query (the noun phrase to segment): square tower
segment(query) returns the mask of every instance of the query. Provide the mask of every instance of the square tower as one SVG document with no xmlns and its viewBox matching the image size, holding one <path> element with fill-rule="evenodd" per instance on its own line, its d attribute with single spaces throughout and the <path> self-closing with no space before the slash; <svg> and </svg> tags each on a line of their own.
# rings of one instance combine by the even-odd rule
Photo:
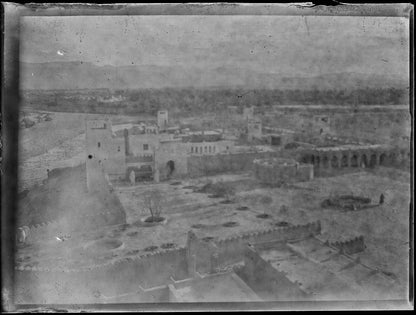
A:
<svg viewBox="0 0 416 315">
<path fill-rule="evenodd" d="M 159 128 L 159 130 L 166 130 L 166 129 L 168 125 L 168 111 L 166 110 L 159 110 L 157 114 L 157 124 Z"/>
</svg>

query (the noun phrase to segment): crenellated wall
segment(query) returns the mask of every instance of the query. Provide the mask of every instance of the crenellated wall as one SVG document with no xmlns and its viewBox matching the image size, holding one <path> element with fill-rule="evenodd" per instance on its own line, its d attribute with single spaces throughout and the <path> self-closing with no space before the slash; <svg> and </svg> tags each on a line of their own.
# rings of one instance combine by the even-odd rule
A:
<svg viewBox="0 0 416 315">
<path fill-rule="evenodd" d="M 193 267 L 197 271 L 201 273 L 208 273 L 225 267 L 229 265 L 241 262 L 244 258 L 244 252 L 247 244 L 259 243 L 273 241 L 284 241 L 302 239 L 319 234 L 321 230 L 321 223 L 319 221 L 311 223 L 289 227 L 279 227 L 266 230 L 249 232 L 223 239 L 208 242 L 198 239 L 192 231 L 188 235 L 188 257 L 191 261 L 187 266 Z"/>
<path fill-rule="evenodd" d="M 366 247 L 364 241 L 364 236 L 359 236 L 352 239 L 345 241 L 340 241 L 329 243 L 329 246 L 336 248 L 342 253 L 348 255 L 353 254 L 364 251 Z"/>
<path fill-rule="evenodd" d="M 319 221 L 311 223 L 303 225 L 299 225 L 291 227 L 279 227 L 261 231 L 257 231 L 245 233 L 240 236 L 236 236 L 220 240 L 215 243 L 218 249 L 218 266 L 224 266 L 235 263 L 243 260 L 245 248 L 249 244 L 259 243 L 273 241 L 284 241 L 302 239 L 319 234 L 321 230 L 321 225 Z"/>
</svg>

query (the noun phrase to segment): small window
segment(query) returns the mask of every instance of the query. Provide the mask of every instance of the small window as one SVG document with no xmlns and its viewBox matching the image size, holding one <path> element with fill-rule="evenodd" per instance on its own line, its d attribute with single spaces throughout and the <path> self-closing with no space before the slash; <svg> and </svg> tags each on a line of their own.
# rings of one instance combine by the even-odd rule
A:
<svg viewBox="0 0 416 315">
<path fill-rule="evenodd" d="M 120 152 L 120 146 L 118 146 L 118 150 L 116 151 Z"/>
<path fill-rule="evenodd" d="M 101 146 L 101 143 L 99 141 L 98 143 L 98 148 L 102 147 Z"/>
<path fill-rule="evenodd" d="M 207 146 L 205 146 L 204 151 L 206 154 L 207 152 Z"/>
<path fill-rule="evenodd" d="M 149 150 L 149 145 L 147 144 L 143 144 L 143 150 L 145 151 Z"/>
</svg>

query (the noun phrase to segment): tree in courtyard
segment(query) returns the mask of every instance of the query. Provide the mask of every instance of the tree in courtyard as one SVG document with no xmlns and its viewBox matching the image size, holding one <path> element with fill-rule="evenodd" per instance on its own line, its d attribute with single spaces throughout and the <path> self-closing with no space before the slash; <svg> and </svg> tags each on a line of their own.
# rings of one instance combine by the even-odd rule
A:
<svg viewBox="0 0 416 315">
<path fill-rule="evenodd" d="M 221 181 L 218 182 L 214 184 L 213 185 L 213 193 L 218 196 L 224 197 L 226 200 L 227 201 L 232 201 L 232 200 L 236 193 L 235 188 L 230 185 L 228 185 Z"/>
<path fill-rule="evenodd" d="M 264 195 L 259 198 L 259 203 L 262 205 L 264 214 L 266 214 L 266 208 L 269 208 L 273 201 L 273 200 L 270 196 Z"/>
<path fill-rule="evenodd" d="M 152 190 L 145 192 L 143 201 L 144 207 L 144 208 L 148 210 L 151 216 L 150 219 L 151 222 L 155 222 L 160 221 L 163 208 L 164 197 L 163 197 L 162 193 L 158 190 Z"/>
</svg>

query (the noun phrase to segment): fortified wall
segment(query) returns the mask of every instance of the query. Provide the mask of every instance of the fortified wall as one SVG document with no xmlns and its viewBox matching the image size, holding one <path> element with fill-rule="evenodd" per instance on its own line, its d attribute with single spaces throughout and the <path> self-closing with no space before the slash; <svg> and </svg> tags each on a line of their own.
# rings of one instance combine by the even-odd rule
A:
<svg viewBox="0 0 416 315">
<path fill-rule="evenodd" d="M 144 291 L 148 293 L 141 297 L 137 294 L 137 300 L 146 300 L 150 298 L 147 290 L 169 283 L 171 277 L 178 279 L 187 279 L 187 269 L 186 252 L 184 248 L 177 249 L 154 252 L 132 258 L 128 258 L 99 265 L 71 270 L 49 269 L 33 267 L 17 267 L 15 273 L 17 298 L 26 303 L 39 303 L 43 304 L 58 303 L 105 303 L 111 296 L 121 296 L 135 292 Z"/>
<path fill-rule="evenodd" d="M 41 214 L 38 219 L 42 224 L 32 225 L 28 224 L 28 220 L 20 223 L 29 226 L 26 232 L 25 242 L 35 242 L 42 239 L 55 239 L 55 237 L 75 231 L 86 230 L 92 230 L 98 227 L 121 224 L 126 223 L 126 214 L 123 207 L 117 195 L 113 192 L 113 188 L 106 174 L 99 168 L 94 175 L 96 184 L 93 190 L 85 191 L 85 166 L 78 166 L 74 168 L 67 168 L 59 170 L 55 170 L 55 175 L 51 176 L 40 191 L 34 191 L 32 195 L 27 196 L 25 202 L 27 205 L 23 212 L 29 219 L 34 214 Z M 38 197 L 47 198 L 45 202 L 41 203 L 37 200 Z M 47 194 L 53 189 L 57 189 L 57 193 L 50 195 Z M 30 206 L 33 204 L 37 205 L 34 207 Z"/>
</svg>

